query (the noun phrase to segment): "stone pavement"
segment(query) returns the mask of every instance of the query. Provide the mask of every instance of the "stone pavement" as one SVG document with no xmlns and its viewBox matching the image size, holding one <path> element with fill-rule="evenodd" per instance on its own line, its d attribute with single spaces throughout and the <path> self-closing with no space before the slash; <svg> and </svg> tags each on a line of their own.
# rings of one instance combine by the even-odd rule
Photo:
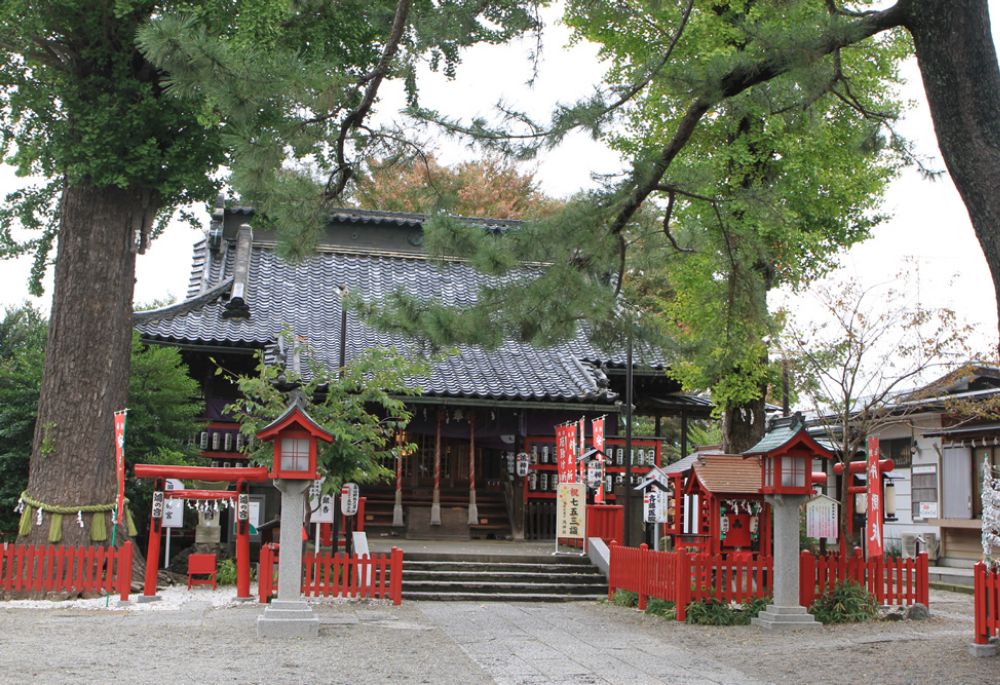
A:
<svg viewBox="0 0 1000 685">
<path fill-rule="evenodd" d="M 628 626 L 609 622 L 604 612 L 596 611 L 593 603 L 569 603 L 558 605 L 516 604 L 438 603 L 422 602 L 417 607 L 499 685 L 606 683 L 694 685 L 699 684 L 750 684 L 758 682 L 737 671 L 660 638 L 630 630 Z"/>
</svg>

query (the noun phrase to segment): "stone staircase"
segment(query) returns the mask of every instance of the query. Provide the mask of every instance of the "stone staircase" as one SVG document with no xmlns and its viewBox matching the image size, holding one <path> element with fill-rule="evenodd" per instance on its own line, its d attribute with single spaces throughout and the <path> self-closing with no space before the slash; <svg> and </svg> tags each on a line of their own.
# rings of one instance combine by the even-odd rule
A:
<svg viewBox="0 0 1000 685">
<path fill-rule="evenodd" d="M 531 602 L 588 601 L 607 596 L 607 583 L 603 575 L 584 557 L 566 557 L 511 555 L 489 555 L 426 553 L 408 553 L 404 556 L 403 573 L 403 599 L 408 600 L 500 602 L 523 601 Z"/>
</svg>

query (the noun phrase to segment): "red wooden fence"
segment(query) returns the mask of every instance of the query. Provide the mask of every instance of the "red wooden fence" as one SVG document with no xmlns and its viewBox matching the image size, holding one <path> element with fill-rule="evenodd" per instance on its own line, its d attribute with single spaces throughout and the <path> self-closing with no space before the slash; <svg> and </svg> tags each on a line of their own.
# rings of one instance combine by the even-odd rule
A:
<svg viewBox="0 0 1000 685">
<path fill-rule="evenodd" d="M 396 606 L 402 603 L 402 575 L 403 551 L 394 547 L 389 555 L 382 554 L 358 556 L 341 553 L 333 554 L 325 553 L 318 555 L 307 551 L 303 556 L 303 594 L 307 596 L 377 598 L 390 598 Z M 259 597 L 262 604 L 276 593 L 275 582 L 278 558 L 278 544 L 262 546 L 258 584 Z"/>
<path fill-rule="evenodd" d="M 838 584 L 848 581 L 862 585 L 883 605 L 911 605 L 918 602 L 927 605 L 929 601 L 928 556 L 923 552 L 915 559 L 876 557 L 867 560 L 863 558 L 861 548 L 855 548 L 852 555 L 845 557 L 838 554 L 814 556 L 807 551 L 802 552 L 800 558 L 800 605 L 808 607 L 821 595 L 831 590 Z"/>
<path fill-rule="evenodd" d="M 1000 567 L 989 568 L 984 562 L 978 562 L 974 568 L 974 578 L 975 644 L 988 644 L 992 636 L 1000 636 Z"/>
<path fill-rule="evenodd" d="M 612 542 L 609 572 L 609 600 L 618 588 L 638 593 L 639 609 L 646 609 L 648 596 L 675 602 L 678 621 L 685 621 L 687 604 L 710 597 L 727 602 L 741 602 L 749 599 L 769 596 L 772 591 L 772 558 L 747 553 L 726 555 L 692 554 L 685 551 L 661 552 L 648 551 L 646 544 L 636 548 L 620 546 Z"/>
<path fill-rule="evenodd" d="M 132 572 L 132 543 L 128 540 L 120 547 L 73 547 L 49 545 L 19 545 L 4 543 L 0 557 L 0 589 L 12 593 L 65 592 L 119 593 L 122 601 L 128 601 Z"/>
<path fill-rule="evenodd" d="M 593 537 L 602 538 L 606 543 L 621 536 L 623 529 L 623 517 L 624 507 L 620 505 L 604 505 L 592 504 L 586 506 L 586 533 L 588 538 Z"/>
<path fill-rule="evenodd" d="M 718 554 L 690 553 L 685 551 L 651 552 L 643 545 L 638 548 L 624 547 L 612 541 L 609 571 L 609 600 L 617 589 L 638 593 L 639 609 L 645 609 L 648 596 L 675 602 L 678 620 L 685 621 L 687 603 L 710 598 L 726 602 L 739 602 L 772 595 L 773 558 L 747 553 Z M 800 604 L 810 607 L 817 597 L 844 581 L 852 581 L 864 585 L 880 604 L 928 604 L 928 560 L 925 552 L 916 559 L 863 559 L 859 549 L 854 556 L 843 558 L 833 555 L 815 557 L 805 550 L 800 557 Z M 993 627 L 1000 626 L 1000 581 L 996 583 L 991 597 Z"/>
</svg>

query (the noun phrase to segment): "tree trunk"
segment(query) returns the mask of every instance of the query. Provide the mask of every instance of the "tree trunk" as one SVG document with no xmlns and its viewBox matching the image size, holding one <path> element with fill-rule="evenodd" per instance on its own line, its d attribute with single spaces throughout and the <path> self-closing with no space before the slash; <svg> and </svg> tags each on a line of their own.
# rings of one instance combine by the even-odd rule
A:
<svg viewBox="0 0 1000 685">
<path fill-rule="evenodd" d="M 762 390 L 761 397 L 748 403 L 735 407 L 727 408 L 723 416 L 722 430 L 723 436 L 723 451 L 728 454 L 740 454 L 755 445 L 763 436 L 765 428 L 765 409 L 764 390 Z"/>
<path fill-rule="evenodd" d="M 1000 69 L 990 27 L 989 10 L 987 0 L 904 0 L 904 24 L 913 36 L 917 58 L 942 156 L 953 181 L 963 200 L 992 275 L 995 293 L 1000 293 Z"/>
<path fill-rule="evenodd" d="M 114 456 L 113 412 L 126 407 L 130 358 L 131 308 L 135 268 L 136 238 L 140 229 L 150 224 L 154 211 L 149 192 L 77 185 L 65 188 L 62 197 L 52 310 L 27 489 L 29 496 L 48 505 L 75 506 L 112 503 L 117 493 Z M 82 529 L 73 514 L 63 516 L 62 545 L 89 544 L 90 521 L 87 515 Z M 40 544 L 48 542 L 50 515 L 44 514 L 41 526 L 32 521 L 31 532 L 19 541 Z M 119 527 L 118 541 L 127 538 L 124 529 Z"/>
</svg>

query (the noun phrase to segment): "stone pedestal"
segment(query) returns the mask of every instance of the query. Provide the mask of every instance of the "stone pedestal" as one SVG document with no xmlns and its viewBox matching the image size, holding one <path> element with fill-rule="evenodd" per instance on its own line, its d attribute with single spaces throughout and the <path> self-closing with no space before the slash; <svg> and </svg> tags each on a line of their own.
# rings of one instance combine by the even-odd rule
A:
<svg viewBox="0 0 1000 685">
<path fill-rule="evenodd" d="M 257 633 L 259 638 L 306 637 L 317 637 L 319 632 L 319 621 L 307 603 L 301 600 L 295 601 L 274 600 L 266 607 L 263 614 L 258 617 L 257 626 Z"/>
<path fill-rule="evenodd" d="M 257 633 L 259 638 L 278 637 L 314 637 L 318 635 L 319 621 L 309 606 L 301 597 L 302 567 L 302 543 L 301 532 L 304 513 L 304 493 L 313 481 L 277 479 L 274 483 L 281 493 L 279 568 L 277 599 L 269 604 L 258 618 Z"/>
<path fill-rule="evenodd" d="M 772 508 L 774 524 L 773 529 L 774 552 L 773 604 L 769 605 L 756 618 L 752 619 L 752 623 L 766 629 L 791 629 L 812 628 L 821 626 L 799 603 L 799 508 L 806 496 L 774 495 L 765 498 Z"/>
<path fill-rule="evenodd" d="M 398 488 L 395 492 L 395 497 L 393 511 L 393 519 L 392 526 L 395 528 L 401 528 L 404 526 L 404 522 L 402 500 L 402 491 Z"/>
</svg>

